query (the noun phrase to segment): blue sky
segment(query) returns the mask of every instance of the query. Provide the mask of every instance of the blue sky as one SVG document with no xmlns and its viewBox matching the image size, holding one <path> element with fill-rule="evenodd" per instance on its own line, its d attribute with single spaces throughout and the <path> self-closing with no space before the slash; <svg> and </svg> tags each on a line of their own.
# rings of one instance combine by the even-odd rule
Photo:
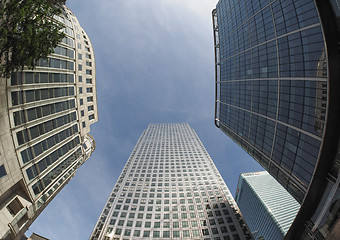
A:
<svg viewBox="0 0 340 240">
<path fill-rule="evenodd" d="M 218 1 L 202 0 L 98 0 L 94 1 L 76 0 L 68 0 L 67 4 L 75 14 L 92 41 L 96 59 L 96 75 L 99 121 L 90 127 L 96 142 L 96 150 L 89 160 L 79 168 L 75 176 L 55 198 L 30 228 L 29 233 L 34 232 L 51 239 L 76 240 L 88 239 L 119 175 L 143 130 L 151 123 L 172 122 L 187 122 L 194 128 L 219 170 L 234 196 L 239 174 L 245 172 L 264 170 L 237 145 L 218 129 L 214 125 L 214 55 L 211 12 Z"/>
</svg>

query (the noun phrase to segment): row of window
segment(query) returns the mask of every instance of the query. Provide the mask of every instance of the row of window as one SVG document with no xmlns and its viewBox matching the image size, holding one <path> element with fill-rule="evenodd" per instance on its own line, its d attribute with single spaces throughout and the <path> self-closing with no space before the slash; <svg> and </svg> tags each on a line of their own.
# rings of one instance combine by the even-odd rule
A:
<svg viewBox="0 0 340 240">
<path fill-rule="evenodd" d="M 58 160 L 63 156 L 73 149 L 79 145 L 80 141 L 79 136 L 76 137 L 58 149 L 51 153 L 47 156 L 27 169 L 26 172 L 27 175 L 29 180 L 33 179 L 35 177 L 43 172 L 47 167 L 51 165 Z"/>
<path fill-rule="evenodd" d="M 71 96 L 75 96 L 74 87 L 58 87 L 56 88 L 46 88 L 33 90 L 29 90 L 17 91 L 11 92 L 12 104 L 12 106 L 20 105 L 21 104 L 33 102 L 43 100 L 56 98 L 60 97 Z"/>
<path fill-rule="evenodd" d="M 45 67 L 61 69 L 69 70 L 73 71 L 74 69 L 74 62 L 72 61 L 63 60 L 51 57 L 47 57 L 49 58 L 42 58 L 37 61 L 36 64 L 37 67 Z"/>
<path fill-rule="evenodd" d="M 208 224 L 207 220 L 176 221 L 171 222 L 169 221 L 157 221 L 155 222 L 145 221 L 143 227 L 143 222 L 141 221 L 126 220 L 122 219 L 117 221 L 116 219 L 111 219 L 108 225 L 115 226 L 113 225 L 131 227 L 158 228 L 190 228 L 188 227 L 196 228 L 200 226 L 203 227 L 208 226 Z M 213 227 L 213 226 L 218 225 L 222 225 L 226 226 L 225 221 L 223 218 L 218 218 L 217 220 L 213 219 L 209 219 L 209 225 Z M 235 231 L 236 229 L 234 225 L 228 225 L 231 230 L 231 231 Z M 227 219 L 227 223 L 232 223 L 232 220 L 229 216 Z M 160 215 L 159 218 L 157 218 L 157 214 L 156 213 L 156 219 L 158 219 L 160 219 Z M 129 217 L 129 219 L 130 219 L 134 217 Z M 149 219 L 151 218 L 147 218 L 145 219 Z M 203 217 L 200 218 L 204 218 L 204 215 Z M 195 217 L 192 218 L 195 219 Z"/>
<path fill-rule="evenodd" d="M 40 142 L 21 151 L 21 155 L 22 157 L 23 163 L 26 163 L 30 161 L 41 154 L 45 151 L 53 147 L 60 142 L 73 135 L 77 133 L 78 133 L 78 125 L 76 124 L 44 140 L 40 141 Z"/>
<path fill-rule="evenodd" d="M 52 53 L 68 57 L 72 59 L 74 59 L 74 50 L 60 46 L 57 46 L 54 48 L 54 52 Z"/>
<path fill-rule="evenodd" d="M 92 58 L 91 55 L 92 54 L 86 53 L 85 54 L 86 59 L 91 59 Z M 83 56 L 81 53 L 78 53 L 78 60 L 82 60 Z M 87 65 L 89 64 L 86 65 L 91 66 L 91 64 Z M 91 63 L 90 61 L 89 63 Z"/>
<path fill-rule="evenodd" d="M 51 83 L 74 83 L 74 74 L 57 73 L 41 72 L 13 72 L 11 75 L 11 84 L 12 86 L 16 85 L 27 84 Z"/>
<path fill-rule="evenodd" d="M 21 145 L 32 140 L 33 140 L 38 137 L 49 132 L 62 126 L 67 125 L 72 122 L 73 122 L 78 119 L 77 118 L 76 112 L 72 112 L 72 113 L 50 120 L 47 121 L 39 124 L 32 127 L 26 128 L 22 130 L 17 132 L 17 134 L 18 144 Z"/>
<path fill-rule="evenodd" d="M 180 238 L 201 237 L 200 231 L 198 230 L 191 230 L 175 231 L 177 230 L 171 231 L 154 231 L 144 230 L 142 235 L 140 230 L 134 230 L 133 235 L 134 237 L 153 238 Z M 203 236 L 216 235 L 220 234 L 218 228 L 213 228 L 211 229 L 202 229 L 201 232 Z M 132 236 L 132 230 L 130 229 L 125 229 L 123 234 L 123 229 L 117 227 L 114 233 L 115 235 Z M 226 227 L 221 227 L 220 229 L 221 233 L 227 233 L 228 231 Z M 238 234 L 234 234 L 232 235 L 234 240 L 239 240 L 240 238 Z M 224 236 L 223 239 L 229 240 L 232 239 L 228 236 Z M 112 228 L 108 228 L 107 233 L 111 233 L 113 229 Z M 216 240 L 218 240 L 222 238 L 218 237 L 217 236 Z"/>
<path fill-rule="evenodd" d="M 162 211 L 162 210 L 167 212 L 172 211 L 176 211 L 176 212 L 180 211 L 184 212 L 188 210 L 189 211 L 195 211 L 195 205 L 183 205 L 189 203 L 193 203 L 193 199 L 172 199 L 171 203 L 173 203 L 171 207 L 166 205 L 170 205 L 170 199 L 148 199 L 149 200 L 143 199 L 129 199 L 119 198 L 115 207 L 118 211 L 119 209 L 126 210 L 137 211 L 137 206 L 133 205 L 121 205 L 124 201 L 124 199 L 126 204 L 134 203 L 132 204 L 148 204 L 148 206 L 139 205 L 138 211 Z M 202 210 L 203 208 L 207 210 L 214 209 L 216 210 L 215 214 L 218 216 L 222 214 L 220 211 L 215 209 L 226 208 L 226 204 L 224 203 L 219 204 L 215 203 L 209 203 L 208 199 L 206 198 L 202 200 L 205 204 L 201 204 L 196 206 L 196 210 Z M 195 203 L 201 203 L 201 199 L 195 198 Z M 227 209 L 222 210 L 226 215 L 229 214 Z M 157 194 L 160 198 L 163 194 Z M 208 194 L 215 196 L 218 194 L 212 194 Z M 154 206 L 151 204 L 157 204 Z M 161 204 L 162 206 L 156 206 Z M 151 198 L 151 193 L 149 197 Z M 163 206 L 162 204 L 163 200 Z M 180 204 L 180 206 L 177 205 Z"/>
<path fill-rule="evenodd" d="M 91 87 L 87 87 L 86 90 L 87 93 L 93 93 L 93 88 Z M 83 87 L 79 87 L 79 93 L 82 94 L 83 92 Z"/>
<path fill-rule="evenodd" d="M 44 117 L 67 110 L 76 108 L 75 107 L 75 101 L 73 98 L 72 100 L 68 100 L 60 102 L 45 105 L 37 107 L 17 111 L 13 113 L 14 121 L 14 122 L 16 126 Z"/>
<path fill-rule="evenodd" d="M 202 218 L 206 219 L 208 217 L 215 217 L 213 216 L 219 217 L 223 215 L 222 214 L 221 211 L 217 210 L 218 211 L 214 211 L 215 215 L 213 213 L 213 211 L 202 212 L 180 213 L 173 213 L 171 214 L 167 213 L 163 214 L 162 220 L 163 219 L 186 219 L 190 218 L 193 219 Z M 152 219 L 152 213 L 149 214 L 139 213 L 130 212 L 129 214 L 126 212 L 120 212 L 120 216 L 118 212 L 113 212 L 112 217 L 118 217 L 118 214 L 120 218 L 126 218 L 127 216 L 131 219 L 135 218 L 142 219 L 146 218 L 147 219 Z M 229 213 L 226 209 L 224 210 L 223 211 L 224 215 L 229 215 Z M 155 218 L 159 216 L 160 217 L 161 215 L 156 213 L 155 215 L 154 216 Z M 161 209 L 159 208 L 161 207 L 156 207 L 156 212 L 158 208 Z M 232 222 L 231 218 L 229 217 Z M 139 206 L 142 207 L 144 206 Z M 201 220 L 204 221 L 206 220 Z"/>
<path fill-rule="evenodd" d="M 78 148 L 75 152 L 68 157 L 62 162 L 52 170 L 45 176 L 40 180 L 35 183 L 32 187 L 33 192 L 37 195 L 41 192 L 46 188 L 47 188 L 49 184 L 53 182 L 54 179 L 58 178 L 58 176 L 64 172 L 69 166 L 81 156 L 82 156 L 82 153 L 80 148 Z"/>
</svg>

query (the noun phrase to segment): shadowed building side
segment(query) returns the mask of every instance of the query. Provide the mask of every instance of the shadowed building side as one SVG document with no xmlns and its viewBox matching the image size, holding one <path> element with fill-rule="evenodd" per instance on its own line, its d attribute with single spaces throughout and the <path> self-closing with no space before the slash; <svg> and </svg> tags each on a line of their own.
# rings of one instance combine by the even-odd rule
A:
<svg viewBox="0 0 340 240">
<path fill-rule="evenodd" d="M 301 205 L 301 209 L 287 234 L 286 239 L 297 239 L 309 235 L 317 239 L 323 239 L 331 236 L 340 215 L 339 197 L 340 169 L 339 147 L 340 119 L 339 107 L 340 102 L 339 33 L 339 8 L 338 1 L 332 0 L 321 1 L 305 0 L 238 1 L 220 0 L 213 12 L 213 23 L 215 43 L 216 79 L 215 124 L 261 164 L 281 185 L 287 189 Z"/>
</svg>

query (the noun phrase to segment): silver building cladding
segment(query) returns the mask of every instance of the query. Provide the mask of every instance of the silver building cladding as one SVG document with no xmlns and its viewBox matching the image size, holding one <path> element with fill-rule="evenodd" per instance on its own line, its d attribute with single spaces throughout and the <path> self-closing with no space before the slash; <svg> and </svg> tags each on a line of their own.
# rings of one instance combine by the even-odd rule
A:
<svg viewBox="0 0 340 240">
<path fill-rule="evenodd" d="M 92 233 L 90 239 L 148 239 L 152 238 L 191 239 L 212 239 L 216 240 L 223 239 L 233 240 L 240 239 L 252 239 L 248 229 L 245 224 L 237 206 L 232 196 L 217 169 L 194 130 L 187 124 L 150 124 L 142 134 L 124 168 L 104 208 Z"/>
<path fill-rule="evenodd" d="M 240 175 L 236 193 L 235 200 L 238 205 L 249 228 L 256 239 L 261 239 L 261 237 L 265 239 L 283 239 L 291 225 L 300 207 L 299 203 L 266 171 L 245 173 Z"/>
</svg>

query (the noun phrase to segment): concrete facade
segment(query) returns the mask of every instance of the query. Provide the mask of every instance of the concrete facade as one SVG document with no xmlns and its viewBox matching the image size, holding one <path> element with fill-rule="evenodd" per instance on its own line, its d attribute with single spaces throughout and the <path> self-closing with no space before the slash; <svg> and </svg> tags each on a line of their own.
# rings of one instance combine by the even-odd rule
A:
<svg viewBox="0 0 340 240">
<path fill-rule="evenodd" d="M 62 5 L 63 12 L 62 16 L 55 16 L 55 20 L 63 23 L 66 36 L 47 59 L 40 59 L 34 71 L 25 68 L 21 71 L 12 73 L 11 78 L 0 80 L 0 239 L 19 239 L 40 213 L 74 175 L 77 168 L 87 160 L 95 149 L 95 141 L 89 133 L 91 124 L 98 121 L 95 70 L 95 59 L 92 45 L 87 35 L 70 9 Z"/>
</svg>

